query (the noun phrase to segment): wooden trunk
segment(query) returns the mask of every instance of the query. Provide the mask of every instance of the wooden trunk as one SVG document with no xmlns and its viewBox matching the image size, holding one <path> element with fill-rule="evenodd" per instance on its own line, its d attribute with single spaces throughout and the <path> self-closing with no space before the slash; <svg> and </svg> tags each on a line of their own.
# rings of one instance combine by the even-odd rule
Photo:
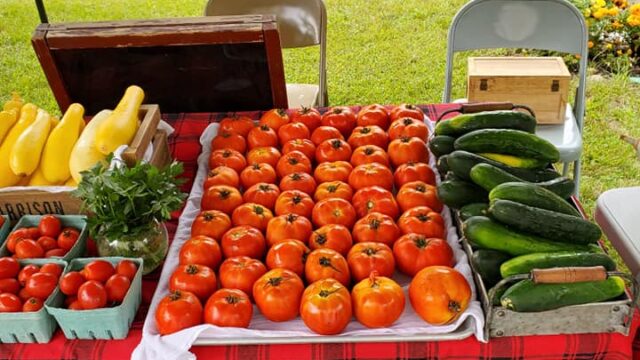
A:
<svg viewBox="0 0 640 360">
<path fill-rule="evenodd" d="M 468 62 L 468 76 L 467 97 L 470 102 L 505 101 L 517 104 L 527 105 L 533 109 L 539 124 L 563 124 L 570 83 L 570 74 L 561 57 L 469 57 Z"/>
</svg>

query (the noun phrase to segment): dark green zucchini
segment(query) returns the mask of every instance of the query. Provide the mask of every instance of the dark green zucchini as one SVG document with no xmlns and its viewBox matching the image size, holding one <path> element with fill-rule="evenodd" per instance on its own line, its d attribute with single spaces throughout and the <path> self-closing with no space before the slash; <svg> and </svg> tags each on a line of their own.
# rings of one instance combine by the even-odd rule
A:
<svg viewBox="0 0 640 360">
<path fill-rule="evenodd" d="M 559 162 L 559 153 L 556 147 L 548 141 L 533 134 L 518 130 L 506 129 L 484 129 L 474 131 L 457 138 L 454 144 L 456 150 L 463 150 L 476 153 L 492 153 L 505 154 L 536 159 L 552 163 Z"/>
<path fill-rule="evenodd" d="M 490 191 L 497 186 L 503 183 L 510 182 L 522 182 L 527 183 L 529 182 L 509 173 L 498 167 L 487 163 L 480 163 L 472 167 L 470 175 L 472 181 L 486 190 Z M 540 186 L 555 193 L 557 195 L 564 199 L 568 198 L 574 193 L 575 184 L 572 180 L 565 177 L 560 177 L 555 179 L 543 182 L 536 183 L 536 185 Z"/>
<path fill-rule="evenodd" d="M 445 181 L 453 180 L 457 180 L 462 181 L 462 179 L 461 179 L 455 175 L 456 174 L 451 171 L 448 171 L 445 175 L 443 179 Z"/>
<path fill-rule="evenodd" d="M 436 136 L 431 139 L 428 144 L 430 151 L 437 157 L 448 154 L 454 151 L 454 146 L 455 138 L 450 136 L 446 136 L 442 135 L 443 136 Z"/>
<path fill-rule="evenodd" d="M 492 287 L 499 282 L 502 278 L 500 270 L 501 268 L 501 264 L 510 259 L 512 255 L 499 251 L 487 249 L 479 249 L 472 254 L 471 259 L 471 263 L 473 267 L 480 275 L 487 289 Z"/>
<path fill-rule="evenodd" d="M 535 253 L 519 256 L 503 262 L 500 267 L 500 273 L 503 278 L 518 274 L 527 274 L 534 269 L 544 269 L 558 267 L 582 267 L 601 266 L 605 267 L 607 271 L 611 271 L 615 270 L 616 264 L 609 256 L 603 253 L 563 251 L 562 252 L 544 253 Z"/>
<path fill-rule="evenodd" d="M 581 214 L 568 202 L 554 193 L 535 184 L 516 182 L 508 182 L 499 185 L 492 189 L 489 196 L 490 202 L 497 200 L 508 200 L 535 207 L 582 218 Z"/>
<path fill-rule="evenodd" d="M 449 155 L 443 155 L 438 158 L 436 163 L 436 167 L 441 177 L 445 175 L 446 173 L 450 171 L 450 169 L 448 163 L 448 159 Z"/>
<path fill-rule="evenodd" d="M 482 163 L 490 164 L 524 180 L 536 183 L 551 180 L 560 177 L 559 173 L 552 169 L 540 169 L 536 170 L 532 169 L 528 169 L 516 168 L 505 165 L 493 160 L 485 158 L 479 155 L 465 151 L 457 150 L 447 155 L 447 160 L 448 168 L 461 178 L 467 180 L 471 180 L 470 173 L 471 169 L 476 165 Z"/>
<path fill-rule="evenodd" d="M 450 180 L 444 181 L 437 187 L 437 195 L 441 202 L 452 208 L 458 209 L 465 205 L 472 203 L 487 202 L 487 192 L 483 189 L 472 183 L 460 180 Z"/>
<path fill-rule="evenodd" d="M 472 203 L 464 206 L 460 208 L 459 212 L 459 216 L 462 221 L 474 216 L 485 216 L 489 213 L 487 212 L 489 205 L 486 203 Z"/>
<path fill-rule="evenodd" d="M 535 133 L 536 123 L 536 119 L 530 115 L 522 112 L 514 111 L 487 111 L 470 114 L 462 114 L 448 120 L 438 122 L 435 128 L 435 135 L 441 135 L 458 136 L 475 130 L 493 128 L 505 128 L 521 130 L 531 133 Z"/>
</svg>

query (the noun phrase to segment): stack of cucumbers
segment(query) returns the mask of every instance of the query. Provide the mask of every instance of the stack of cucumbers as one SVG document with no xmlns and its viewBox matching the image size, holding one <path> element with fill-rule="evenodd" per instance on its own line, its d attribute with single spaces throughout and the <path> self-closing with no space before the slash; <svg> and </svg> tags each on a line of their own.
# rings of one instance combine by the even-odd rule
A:
<svg viewBox="0 0 640 360">
<path fill-rule="evenodd" d="M 444 177 L 438 188 L 438 195 L 441 201 L 457 211 L 463 223 L 463 234 L 475 249 L 471 259 L 473 267 L 481 276 L 488 290 L 502 279 L 519 274 L 528 274 L 533 269 L 602 266 L 609 270 L 615 270 L 615 262 L 596 245 L 602 234 L 598 226 L 582 218 L 580 214 L 566 199 L 574 192 L 574 182 L 556 172 L 548 165 L 559 160 L 559 154 L 554 145 L 534 134 L 536 119 L 527 114 L 513 111 L 493 111 L 473 114 L 462 114 L 450 120 L 440 122 L 436 125 L 434 137 L 430 140 L 429 147 L 438 158 L 438 168 Z M 618 277 L 611 277 L 603 281 L 556 284 L 534 284 L 530 279 L 514 283 L 499 295 L 500 305 L 520 313 L 550 310 L 564 306 L 602 301 L 618 297 L 624 293 L 624 281 Z"/>
</svg>

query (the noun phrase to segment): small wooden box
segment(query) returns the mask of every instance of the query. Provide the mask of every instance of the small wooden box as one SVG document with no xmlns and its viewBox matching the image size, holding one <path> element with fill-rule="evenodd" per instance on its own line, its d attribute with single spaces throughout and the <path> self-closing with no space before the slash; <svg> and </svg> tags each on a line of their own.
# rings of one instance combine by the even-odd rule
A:
<svg viewBox="0 0 640 360">
<path fill-rule="evenodd" d="M 505 101 L 517 104 L 527 105 L 533 109 L 539 124 L 563 124 L 571 76 L 562 58 L 558 57 L 468 57 L 468 76 L 467 97 L 469 102 Z"/>
</svg>

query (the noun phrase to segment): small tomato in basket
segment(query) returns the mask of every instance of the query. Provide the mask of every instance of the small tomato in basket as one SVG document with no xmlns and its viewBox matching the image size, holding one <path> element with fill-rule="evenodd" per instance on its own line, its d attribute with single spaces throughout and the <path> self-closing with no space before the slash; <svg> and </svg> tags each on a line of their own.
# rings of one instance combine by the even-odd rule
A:
<svg viewBox="0 0 640 360">
<path fill-rule="evenodd" d="M 57 217 L 53 215 L 45 215 L 42 216 L 38 225 L 38 229 L 41 236 L 47 236 L 55 238 L 59 235 L 62 227 L 61 221 Z"/>
</svg>

